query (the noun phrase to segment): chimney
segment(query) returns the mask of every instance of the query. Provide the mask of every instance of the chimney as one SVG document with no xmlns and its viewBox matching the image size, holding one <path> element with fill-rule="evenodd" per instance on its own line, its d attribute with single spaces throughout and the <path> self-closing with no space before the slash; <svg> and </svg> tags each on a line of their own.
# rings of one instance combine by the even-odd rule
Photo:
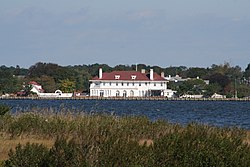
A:
<svg viewBox="0 0 250 167">
<path fill-rule="evenodd" d="M 161 72 L 161 77 L 164 78 L 165 76 L 164 72 Z"/>
<path fill-rule="evenodd" d="M 99 79 L 102 79 L 102 68 L 99 68 Z"/>
<path fill-rule="evenodd" d="M 154 75 L 153 69 L 150 69 L 150 80 L 154 80 L 153 73 Z"/>
<path fill-rule="evenodd" d="M 145 69 L 141 69 L 141 73 L 145 74 L 143 73 L 145 73 Z"/>
</svg>

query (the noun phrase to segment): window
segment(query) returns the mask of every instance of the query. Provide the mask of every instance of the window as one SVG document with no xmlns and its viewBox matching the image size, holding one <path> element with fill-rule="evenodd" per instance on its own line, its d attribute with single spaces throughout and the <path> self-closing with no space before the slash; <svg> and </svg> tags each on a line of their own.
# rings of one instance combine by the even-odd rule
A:
<svg viewBox="0 0 250 167">
<path fill-rule="evenodd" d="M 109 85 L 111 86 L 112 85 L 110 81 Z"/>
<path fill-rule="evenodd" d="M 120 95 L 120 93 L 117 89 L 116 93 L 116 97 L 119 97 Z"/>
<path fill-rule="evenodd" d="M 154 83 L 154 86 L 156 86 L 156 83 Z"/>
<path fill-rule="evenodd" d="M 147 82 L 145 82 L 145 86 L 147 86 Z"/>
<path fill-rule="evenodd" d="M 124 83 L 122 81 L 121 85 L 124 86 Z"/>
<path fill-rule="evenodd" d="M 136 75 L 132 75 L 131 78 L 133 80 L 137 79 L 136 78 Z"/>
<path fill-rule="evenodd" d="M 100 97 L 103 97 L 104 95 L 104 91 L 102 89 L 100 92 Z"/>
<path fill-rule="evenodd" d="M 127 86 L 129 86 L 129 83 L 127 83 Z"/>
<path fill-rule="evenodd" d="M 141 86 L 141 83 L 139 83 L 139 86 Z"/>
<path fill-rule="evenodd" d="M 127 93 L 124 89 L 123 93 L 123 97 L 127 97 Z"/>
<path fill-rule="evenodd" d="M 133 86 L 136 84 L 132 83 Z"/>
<path fill-rule="evenodd" d="M 120 79 L 120 75 L 115 75 L 115 79 L 117 80 Z"/>
<path fill-rule="evenodd" d="M 116 82 L 116 86 L 118 86 L 118 82 Z"/>
<path fill-rule="evenodd" d="M 132 89 L 130 92 L 130 96 L 133 97 L 134 95 L 134 91 Z"/>
<path fill-rule="evenodd" d="M 163 86 L 163 82 L 161 82 L 161 86 Z"/>
</svg>

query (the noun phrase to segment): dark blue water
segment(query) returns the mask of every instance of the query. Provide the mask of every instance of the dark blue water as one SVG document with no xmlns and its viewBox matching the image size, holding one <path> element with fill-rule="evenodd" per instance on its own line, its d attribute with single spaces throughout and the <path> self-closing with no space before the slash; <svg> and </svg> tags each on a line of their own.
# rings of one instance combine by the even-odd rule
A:
<svg viewBox="0 0 250 167">
<path fill-rule="evenodd" d="M 80 112 L 93 113 L 103 113 L 114 114 L 120 116 L 128 115 L 137 116 L 146 116 L 152 120 L 164 119 L 172 123 L 187 124 L 191 122 L 196 122 L 211 125 L 223 127 L 238 127 L 246 129 L 250 129 L 250 102 L 224 101 L 134 101 L 112 100 L 0 100 L 0 102 L 8 105 L 12 107 L 12 112 L 24 112 L 34 110 L 40 111 L 42 109 L 50 109 L 57 112 L 66 111 Z"/>
</svg>

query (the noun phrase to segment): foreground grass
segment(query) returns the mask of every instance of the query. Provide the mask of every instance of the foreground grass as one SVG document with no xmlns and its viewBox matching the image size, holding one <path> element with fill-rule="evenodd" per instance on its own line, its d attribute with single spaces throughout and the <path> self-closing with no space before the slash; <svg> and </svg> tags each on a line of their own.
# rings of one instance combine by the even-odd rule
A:
<svg viewBox="0 0 250 167">
<path fill-rule="evenodd" d="M 231 129 L 212 127 L 203 125 L 193 124 L 183 127 L 176 124 L 170 124 L 164 121 L 160 121 L 152 122 L 144 117 L 119 117 L 103 115 L 59 114 L 40 114 L 32 112 L 18 115 L 5 115 L 0 117 L 0 160 L 4 166 L 22 166 L 26 163 L 33 163 L 32 166 L 87 166 L 249 166 L 250 162 L 250 149 L 249 144 L 250 138 L 249 133 L 240 129 Z"/>
</svg>

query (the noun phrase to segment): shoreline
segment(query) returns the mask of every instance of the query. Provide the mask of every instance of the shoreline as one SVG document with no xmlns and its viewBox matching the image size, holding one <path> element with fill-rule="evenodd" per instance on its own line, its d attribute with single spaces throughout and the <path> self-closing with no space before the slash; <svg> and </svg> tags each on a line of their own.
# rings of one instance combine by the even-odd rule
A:
<svg viewBox="0 0 250 167">
<path fill-rule="evenodd" d="M 146 100 L 155 101 L 153 100 L 160 101 L 250 101 L 250 98 L 174 98 L 156 97 L 125 97 L 127 98 L 121 97 L 97 97 L 84 96 L 80 97 L 0 97 L 0 100 L 129 100 Z"/>
</svg>

